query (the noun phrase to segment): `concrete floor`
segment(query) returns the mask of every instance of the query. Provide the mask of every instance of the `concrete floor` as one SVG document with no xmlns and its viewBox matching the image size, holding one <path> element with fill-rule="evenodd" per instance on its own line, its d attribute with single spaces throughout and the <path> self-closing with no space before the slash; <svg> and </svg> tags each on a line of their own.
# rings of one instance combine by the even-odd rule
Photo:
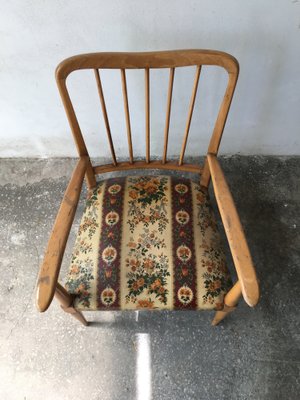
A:
<svg viewBox="0 0 300 400">
<path fill-rule="evenodd" d="M 1 269 L 0 286 L 1 316 L 0 339 L 0 399 L 8 400 L 89 399 L 114 400 L 118 399 L 155 400 L 195 399 L 200 400 L 249 399 L 299 399 L 300 388 L 299 373 L 300 352 L 299 342 L 300 189 L 300 158 L 237 157 L 221 159 L 235 198 L 249 240 L 261 285 L 261 301 L 253 311 L 243 303 L 219 327 L 210 327 L 212 313 L 184 312 L 126 312 L 104 312 L 88 314 L 87 318 L 97 321 L 86 329 L 68 315 L 62 312 L 55 300 L 46 314 L 39 314 L 34 306 L 36 277 L 45 247 L 73 162 L 66 160 L 5 160 L 1 161 L 0 214 Z M 82 209 L 81 201 L 60 276 L 64 276 Z"/>
</svg>

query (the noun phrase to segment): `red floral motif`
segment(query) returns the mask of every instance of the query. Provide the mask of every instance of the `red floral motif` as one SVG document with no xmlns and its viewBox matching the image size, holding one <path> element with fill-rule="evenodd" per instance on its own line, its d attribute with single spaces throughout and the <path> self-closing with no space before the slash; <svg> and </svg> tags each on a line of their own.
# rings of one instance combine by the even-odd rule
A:
<svg viewBox="0 0 300 400">
<path fill-rule="evenodd" d="M 173 230 L 172 234 L 173 248 L 174 276 L 174 298 L 175 308 L 184 308 L 195 309 L 197 306 L 195 297 L 193 294 L 196 289 L 195 283 L 196 279 L 196 260 L 194 248 L 193 218 L 191 216 L 193 211 L 192 194 L 191 186 L 190 182 L 184 179 L 176 178 L 172 177 L 171 181 L 172 191 L 172 226 Z M 182 288 L 190 294 L 189 299 L 183 300 L 183 297 L 178 294 Z"/>
<path fill-rule="evenodd" d="M 187 193 L 188 189 L 187 185 L 183 184 L 184 183 L 180 183 L 175 185 L 175 189 L 178 193 L 183 194 Z"/>
<path fill-rule="evenodd" d="M 122 217 L 125 182 L 126 178 L 113 178 L 107 181 L 106 188 L 103 195 L 102 204 L 102 221 L 99 253 L 98 278 L 98 286 L 97 305 L 100 310 L 103 306 L 115 309 L 119 307 L 120 267 L 120 252 L 122 236 Z M 108 287 L 111 291 L 106 291 Z M 112 292 L 115 295 L 111 296 Z"/>
<path fill-rule="evenodd" d="M 193 296 L 193 292 L 187 285 L 183 285 L 178 291 L 177 295 L 180 302 L 184 305 L 188 305 L 193 300 L 194 294 Z"/>
<path fill-rule="evenodd" d="M 102 253 L 102 258 L 106 263 L 110 264 L 116 259 L 117 255 L 117 251 L 114 247 L 110 246 L 109 246 L 105 248 Z"/>
<path fill-rule="evenodd" d="M 109 212 L 106 216 L 105 220 L 107 225 L 113 226 L 114 225 L 119 221 L 119 214 L 113 211 Z"/>
<path fill-rule="evenodd" d="M 142 300 L 138 300 L 138 307 L 140 308 L 153 309 L 154 307 L 154 301 L 153 301 L 150 299 L 146 300 L 148 299 L 140 299 Z"/>
<path fill-rule="evenodd" d="M 108 286 L 102 291 L 101 296 L 101 300 L 103 305 L 108 306 L 112 306 L 116 299 L 116 294 L 114 290 L 109 286 Z"/>
<path fill-rule="evenodd" d="M 177 212 L 175 217 L 177 222 L 182 225 L 184 225 L 188 223 L 190 218 L 188 212 L 184 211 L 185 210 L 181 210 Z"/>
<path fill-rule="evenodd" d="M 183 245 L 178 247 L 176 253 L 178 258 L 183 262 L 188 262 L 186 261 L 190 260 L 192 253 L 191 251 L 187 246 Z"/>
<path fill-rule="evenodd" d="M 111 278 L 112 274 L 112 269 L 110 268 L 106 268 L 105 271 L 105 276 L 107 279 Z"/>
<path fill-rule="evenodd" d="M 114 195 L 120 192 L 122 188 L 121 185 L 117 184 L 112 184 L 114 185 L 109 186 L 108 191 L 110 194 Z"/>
</svg>

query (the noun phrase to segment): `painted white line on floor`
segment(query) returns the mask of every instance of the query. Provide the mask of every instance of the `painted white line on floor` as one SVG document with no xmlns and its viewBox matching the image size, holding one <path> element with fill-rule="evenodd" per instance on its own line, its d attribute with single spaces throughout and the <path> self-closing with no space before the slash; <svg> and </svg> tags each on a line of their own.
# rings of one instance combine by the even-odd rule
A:
<svg viewBox="0 0 300 400">
<path fill-rule="evenodd" d="M 152 396 L 151 377 L 151 356 L 150 339 L 150 335 L 146 333 L 137 333 L 136 338 L 137 359 L 136 362 L 136 384 L 137 400 L 151 400 Z"/>
</svg>

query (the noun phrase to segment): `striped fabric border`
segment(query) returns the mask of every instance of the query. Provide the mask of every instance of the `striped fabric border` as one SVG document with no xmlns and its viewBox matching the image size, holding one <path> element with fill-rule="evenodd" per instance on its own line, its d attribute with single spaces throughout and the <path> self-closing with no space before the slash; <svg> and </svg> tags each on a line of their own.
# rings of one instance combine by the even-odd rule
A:
<svg viewBox="0 0 300 400">
<path fill-rule="evenodd" d="M 104 309 L 108 307 L 112 309 L 119 309 L 120 305 L 120 255 L 122 235 L 123 201 L 126 178 L 112 178 L 106 186 L 102 202 L 102 231 L 99 249 L 98 278 L 98 309 Z"/>
<path fill-rule="evenodd" d="M 174 280 L 174 308 L 178 309 L 182 308 L 187 309 L 197 309 L 196 283 L 196 265 L 194 239 L 193 224 L 193 215 L 190 214 L 193 210 L 191 186 L 189 181 L 173 177 L 171 180 L 172 202 L 172 244 L 173 248 Z"/>
</svg>

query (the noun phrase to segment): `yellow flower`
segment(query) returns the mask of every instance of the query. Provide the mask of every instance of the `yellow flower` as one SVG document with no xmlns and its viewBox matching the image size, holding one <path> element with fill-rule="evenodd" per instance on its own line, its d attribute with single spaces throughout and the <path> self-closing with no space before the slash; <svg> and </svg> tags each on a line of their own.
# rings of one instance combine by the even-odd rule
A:
<svg viewBox="0 0 300 400">
<path fill-rule="evenodd" d="M 131 248 L 135 248 L 137 246 L 136 243 L 132 242 L 129 242 L 127 246 Z"/>
<path fill-rule="evenodd" d="M 130 192 L 129 190 L 129 196 L 134 199 L 136 199 L 138 196 L 136 191 L 135 190 L 131 190 Z"/>
<path fill-rule="evenodd" d="M 76 274 L 79 273 L 79 269 L 77 265 L 73 265 L 75 266 L 72 266 L 71 271 L 72 274 Z"/>
<path fill-rule="evenodd" d="M 144 260 L 144 264 L 143 265 L 146 270 L 154 269 L 153 268 L 153 260 L 152 260 L 149 258 L 148 258 Z"/>
<path fill-rule="evenodd" d="M 143 286 L 145 282 L 144 279 L 145 278 L 139 278 L 137 282 L 138 286 L 141 287 Z"/>
<path fill-rule="evenodd" d="M 138 306 L 142 308 L 150 308 L 150 309 L 154 307 L 154 302 L 149 299 L 150 300 L 143 299 L 138 301 Z"/>
<path fill-rule="evenodd" d="M 145 186 L 144 188 L 148 194 L 152 194 L 156 192 L 157 190 L 157 185 L 153 184 L 150 180 Z"/>
</svg>

